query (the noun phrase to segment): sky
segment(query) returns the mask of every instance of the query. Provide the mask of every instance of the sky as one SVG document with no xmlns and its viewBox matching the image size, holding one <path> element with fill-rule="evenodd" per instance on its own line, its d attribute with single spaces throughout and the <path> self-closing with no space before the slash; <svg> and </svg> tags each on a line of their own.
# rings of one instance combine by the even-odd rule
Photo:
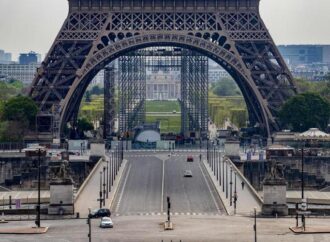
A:
<svg viewBox="0 0 330 242">
<path fill-rule="evenodd" d="M 43 55 L 47 53 L 52 44 L 67 15 L 68 9 L 67 0 L 0 0 L 0 49 L 13 53 L 13 58 L 17 59 L 18 54 L 22 52 L 27 52 L 32 50 Z M 262 17 L 276 44 L 330 44 L 330 0 L 261 0 L 260 9 Z"/>
</svg>

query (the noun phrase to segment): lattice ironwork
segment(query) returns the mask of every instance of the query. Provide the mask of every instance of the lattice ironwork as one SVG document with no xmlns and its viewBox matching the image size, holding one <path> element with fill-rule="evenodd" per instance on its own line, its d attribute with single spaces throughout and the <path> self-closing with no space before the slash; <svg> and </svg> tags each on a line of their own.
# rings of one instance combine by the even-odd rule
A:
<svg viewBox="0 0 330 242">
<path fill-rule="evenodd" d="M 114 64 L 111 64 L 105 68 L 104 71 L 104 137 L 106 140 L 110 140 L 110 138 L 114 135 L 115 129 L 116 112 L 115 95 L 115 69 Z"/>
<path fill-rule="evenodd" d="M 145 110 L 146 88 L 146 61 L 145 56 L 140 55 L 136 55 L 134 52 L 130 52 L 129 55 L 121 56 L 118 61 L 118 71 L 119 93 L 119 130 L 123 137 L 128 132 L 132 131 L 136 126 L 140 125 L 145 122 Z"/>
<path fill-rule="evenodd" d="M 33 83 L 30 94 L 38 104 L 42 113 L 52 113 L 51 109 L 56 105 L 60 105 L 60 131 L 75 116 L 84 92 L 94 75 L 112 61 L 130 51 L 153 46 L 172 46 L 188 48 L 199 52 L 213 59 L 231 74 L 240 87 L 247 103 L 250 114 L 251 125 L 255 122 L 265 129 L 265 135 L 270 136 L 272 132 L 279 129 L 276 119 L 278 109 L 286 99 L 296 93 L 292 77 L 277 50 L 259 14 L 259 0 L 205 0 L 201 1 L 191 0 L 138 0 L 128 1 L 106 0 L 69 0 L 69 14 L 60 32 L 42 65 L 39 69 Z"/>
<path fill-rule="evenodd" d="M 181 98 L 180 102 L 181 106 L 181 132 L 186 136 L 190 136 L 190 132 L 193 132 L 206 135 L 208 131 L 208 58 L 193 51 L 183 50 L 182 52 L 181 75 Z"/>
</svg>

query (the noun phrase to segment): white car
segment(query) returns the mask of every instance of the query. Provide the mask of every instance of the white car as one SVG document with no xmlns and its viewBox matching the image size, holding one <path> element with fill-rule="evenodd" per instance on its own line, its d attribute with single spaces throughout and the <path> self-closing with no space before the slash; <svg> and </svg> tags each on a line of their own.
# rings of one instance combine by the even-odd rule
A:
<svg viewBox="0 0 330 242">
<path fill-rule="evenodd" d="M 100 227 L 103 228 L 113 228 L 113 223 L 110 217 L 103 217 L 101 220 Z"/>
<path fill-rule="evenodd" d="M 192 171 L 190 170 L 185 170 L 184 173 L 184 177 L 192 177 L 193 175 L 192 176 Z"/>
</svg>

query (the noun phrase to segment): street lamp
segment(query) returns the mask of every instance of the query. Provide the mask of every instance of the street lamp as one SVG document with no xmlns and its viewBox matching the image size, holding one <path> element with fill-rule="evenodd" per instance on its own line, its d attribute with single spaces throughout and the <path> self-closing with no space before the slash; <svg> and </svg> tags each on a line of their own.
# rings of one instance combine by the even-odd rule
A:
<svg viewBox="0 0 330 242">
<path fill-rule="evenodd" d="M 106 174 L 106 168 L 104 165 L 103 170 L 103 206 L 105 206 L 106 189 L 106 185 L 105 180 L 106 182 L 106 176 L 105 178 Z"/>
<path fill-rule="evenodd" d="M 113 186 L 114 178 L 114 170 L 115 156 L 115 151 L 112 152 L 111 167 L 111 186 L 109 187 Z"/>
<path fill-rule="evenodd" d="M 236 186 L 237 182 L 236 184 L 237 178 L 237 173 L 235 170 L 234 175 L 234 214 L 236 214 L 237 202 L 237 188 Z"/>
<path fill-rule="evenodd" d="M 40 168 L 41 164 L 41 150 L 39 147 L 38 152 L 38 197 L 37 214 L 37 219 L 36 224 L 39 228 L 41 224 L 40 217 L 41 202 L 40 199 L 40 190 L 41 176 L 41 172 Z"/>
<path fill-rule="evenodd" d="M 228 197 L 228 164 L 226 161 L 226 200 Z"/>
<path fill-rule="evenodd" d="M 218 160 L 219 164 L 219 183 L 220 187 L 222 185 L 221 178 L 222 180 L 221 173 L 221 153 L 219 152 Z"/>
<path fill-rule="evenodd" d="M 233 186 L 232 177 L 232 166 L 230 166 L 230 206 L 232 206 L 232 197 L 233 199 L 232 194 L 232 184 Z"/>
<path fill-rule="evenodd" d="M 254 238 L 255 240 L 253 241 L 257 242 L 257 211 L 255 207 L 254 210 Z"/>
<path fill-rule="evenodd" d="M 100 208 L 102 208 L 102 171 L 100 171 L 100 186 L 99 190 L 100 188 L 99 192 L 99 196 Z"/>
<path fill-rule="evenodd" d="M 40 197 L 41 183 L 41 155 L 42 157 L 46 156 L 46 150 L 43 148 L 45 147 L 38 146 L 40 147 L 32 148 L 27 148 L 25 151 L 27 157 L 38 157 L 38 203 L 36 207 L 36 210 L 37 214 L 35 224 L 38 226 L 36 227 L 40 227 L 41 223 L 40 215 L 41 211 L 41 201 Z"/>
<path fill-rule="evenodd" d="M 109 191 L 110 193 L 109 187 L 110 189 L 109 182 L 109 171 L 110 173 L 109 168 L 109 164 L 110 160 L 108 158 L 107 163 L 106 169 L 107 173 L 107 181 L 106 182 L 107 186 L 107 190 L 106 188 L 107 192 L 107 198 L 108 200 Z"/>
<path fill-rule="evenodd" d="M 224 164 L 225 160 L 223 158 L 222 163 L 222 183 L 223 193 L 225 190 L 225 173 Z"/>
<path fill-rule="evenodd" d="M 209 133 L 207 136 L 207 160 L 210 165 L 209 154 Z"/>
<path fill-rule="evenodd" d="M 88 213 L 87 223 L 89 227 L 89 231 L 88 235 L 89 241 L 90 242 L 92 241 L 91 236 L 92 238 L 91 231 L 91 208 L 88 208 L 89 214 Z"/>
</svg>

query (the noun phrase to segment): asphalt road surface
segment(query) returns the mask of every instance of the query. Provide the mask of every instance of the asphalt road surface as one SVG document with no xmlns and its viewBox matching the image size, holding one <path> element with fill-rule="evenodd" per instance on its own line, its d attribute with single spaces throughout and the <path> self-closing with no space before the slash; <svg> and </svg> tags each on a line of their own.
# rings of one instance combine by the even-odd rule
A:
<svg viewBox="0 0 330 242">
<path fill-rule="evenodd" d="M 164 231 L 161 222 L 165 220 L 165 216 L 125 216 L 113 217 L 114 229 L 99 229 L 100 219 L 93 219 L 92 224 L 92 242 L 99 242 L 171 242 L 169 241 L 178 242 L 216 242 L 249 242 L 254 241 L 253 218 L 238 216 L 193 216 L 174 216 L 172 220 L 175 226 L 173 231 Z M 49 230 L 46 234 L 36 235 L 12 235 L 0 234 L 0 242 L 84 242 L 88 241 L 88 226 L 85 219 L 80 219 L 76 220 L 41 221 L 43 226 L 49 226 Z M 258 218 L 257 224 L 258 232 L 258 241 L 263 242 L 330 242 L 329 234 L 314 234 L 296 235 L 289 231 L 289 227 L 294 225 L 294 218 Z M 330 222 L 329 218 L 311 218 L 307 220 L 308 226 L 321 227 L 327 226 Z M 5 227 L 12 228 L 34 226 L 34 221 L 23 221 L 19 222 L 12 222 L 0 225 L 3 229 Z"/>
<path fill-rule="evenodd" d="M 167 195 L 171 200 L 171 213 L 177 215 L 223 214 L 223 206 L 219 197 L 215 191 L 211 182 L 206 172 L 199 161 L 199 152 L 194 152 L 194 162 L 187 162 L 187 152 L 174 152 L 170 157 L 168 152 L 141 152 L 139 153 L 131 153 L 125 157 L 129 160 L 128 166 L 122 180 L 112 208 L 113 214 L 122 215 L 154 215 L 164 214 L 167 210 Z M 194 177 L 183 177 L 184 170 L 191 170 Z"/>
</svg>

